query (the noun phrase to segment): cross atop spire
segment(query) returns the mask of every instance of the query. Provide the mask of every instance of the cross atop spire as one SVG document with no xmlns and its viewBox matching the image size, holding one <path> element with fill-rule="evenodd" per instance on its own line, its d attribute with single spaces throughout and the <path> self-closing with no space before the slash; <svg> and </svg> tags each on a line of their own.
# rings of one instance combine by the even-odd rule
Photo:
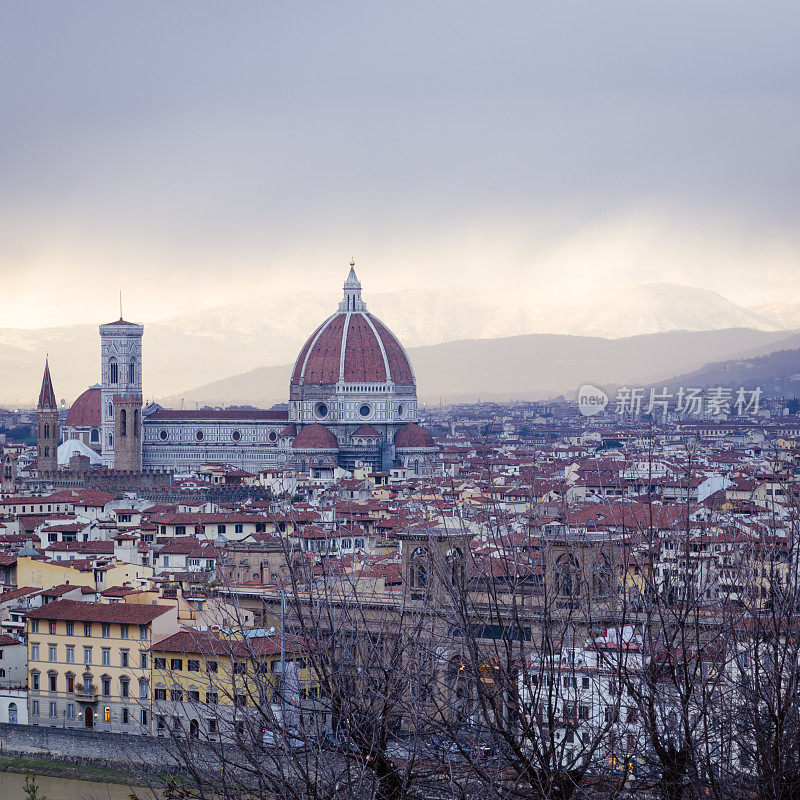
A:
<svg viewBox="0 0 800 800">
<path fill-rule="evenodd" d="M 361 284 L 357 277 L 355 270 L 355 261 L 351 257 L 350 266 L 350 270 L 343 287 L 344 291 L 344 296 L 339 305 L 339 312 L 358 311 L 366 311 L 366 305 L 361 297 Z"/>
<path fill-rule="evenodd" d="M 39 409 L 57 409 L 57 404 L 55 394 L 53 389 L 49 366 L 49 358 L 46 357 L 45 369 L 37 407 Z"/>
</svg>

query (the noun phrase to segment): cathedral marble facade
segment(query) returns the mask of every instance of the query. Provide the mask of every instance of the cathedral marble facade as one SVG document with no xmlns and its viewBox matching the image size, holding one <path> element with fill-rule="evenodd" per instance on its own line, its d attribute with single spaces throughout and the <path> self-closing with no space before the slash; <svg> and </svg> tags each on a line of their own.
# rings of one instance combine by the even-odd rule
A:
<svg viewBox="0 0 800 800">
<path fill-rule="evenodd" d="M 168 410 L 157 404 L 142 405 L 143 364 L 141 346 L 143 326 L 121 320 L 101 326 L 101 383 L 86 390 L 72 405 L 63 431 L 64 439 L 78 439 L 101 454 L 104 466 L 119 469 L 171 469 L 186 471 L 207 463 L 223 463 L 253 472 L 263 469 L 288 470 L 319 475 L 339 467 L 352 470 L 359 462 L 381 471 L 404 466 L 414 474 L 428 474 L 433 470 L 436 448 L 431 435 L 417 424 L 416 382 L 410 360 L 401 343 L 381 321 L 368 312 L 352 261 L 339 308 L 318 326 L 300 350 L 291 373 L 288 409 L 250 410 Z"/>
</svg>

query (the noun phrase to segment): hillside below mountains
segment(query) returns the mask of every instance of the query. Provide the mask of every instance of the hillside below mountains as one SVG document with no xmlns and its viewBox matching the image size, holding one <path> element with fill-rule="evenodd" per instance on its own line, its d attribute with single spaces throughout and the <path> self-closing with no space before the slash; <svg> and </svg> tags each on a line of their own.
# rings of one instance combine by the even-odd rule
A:
<svg viewBox="0 0 800 800">
<path fill-rule="evenodd" d="M 746 309 L 709 290 L 666 283 L 596 288 L 554 299 L 532 286 L 507 286 L 435 288 L 364 294 L 368 305 L 414 353 L 422 394 L 431 397 L 499 393 L 505 396 L 545 392 L 567 386 L 577 373 L 592 373 L 592 353 L 614 350 L 599 344 L 591 345 L 585 358 L 575 350 L 576 364 L 572 372 L 558 363 L 574 351 L 566 339 L 616 340 L 675 331 L 721 331 L 746 328 L 779 334 L 794 317 L 786 307 Z M 340 291 L 291 292 L 277 288 L 272 295 L 254 297 L 240 303 L 197 310 L 146 324 L 143 346 L 145 394 L 147 399 L 199 396 L 187 387 L 203 387 L 258 368 L 276 376 L 247 389 L 247 397 L 286 397 L 285 371 L 314 327 L 336 309 Z M 56 393 L 68 402 L 99 379 L 99 322 L 107 322 L 110 315 L 102 315 L 90 324 L 27 330 L 0 327 L 0 404 L 30 406 L 38 392 L 45 353 L 49 353 Z M 473 351 L 478 359 L 495 353 L 500 361 L 484 366 L 497 380 L 481 382 L 474 375 L 459 376 L 459 366 L 445 360 Z M 706 353 L 705 361 L 732 356 L 739 344 L 735 336 L 731 348 Z M 537 362 L 523 379 L 517 359 Z M 523 345 L 512 340 L 534 334 L 549 336 Z M 244 397 L 232 397 L 227 390 L 218 394 L 229 402 L 248 402 Z M 438 355 L 424 352 L 424 347 L 450 345 Z M 686 369 L 704 363 L 700 358 L 690 364 L 681 362 L 677 368 Z M 438 374 L 452 378 L 452 386 L 437 378 Z M 612 363 L 614 375 L 627 374 Z M 760 342 L 769 347 L 773 336 Z M 555 347 L 551 357 L 546 351 L 549 346 Z M 484 344 L 463 345 L 464 340 Z M 135 310 L 125 316 L 137 319 Z"/>
<path fill-rule="evenodd" d="M 757 331 L 749 329 L 730 329 L 721 331 L 660 333 L 617 339 L 551 335 L 531 335 L 484 340 L 465 340 L 407 350 L 415 371 L 420 400 L 427 403 L 472 401 L 479 398 L 496 400 L 541 399 L 573 394 L 581 384 L 645 386 L 658 380 L 699 369 L 709 362 L 741 358 L 767 351 L 783 349 L 799 337 L 784 333 Z M 172 405 L 215 405 L 246 404 L 266 406 L 287 400 L 291 363 L 272 367 L 262 367 L 196 388 L 165 400 Z"/>
</svg>

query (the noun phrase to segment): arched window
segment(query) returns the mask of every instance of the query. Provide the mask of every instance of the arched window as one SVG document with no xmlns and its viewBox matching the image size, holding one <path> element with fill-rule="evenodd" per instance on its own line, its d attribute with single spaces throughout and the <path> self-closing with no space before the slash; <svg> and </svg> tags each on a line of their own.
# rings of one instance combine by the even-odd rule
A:
<svg viewBox="0 0 800 800">
<path fill-rule="evenodd" d="M 108 443 L 108 447 L 113 447 L 113 435 L 112 433 L 108 433 L 107 439 Z"/>
<path fill-rule="evenodd" d="M 99 441 L 99 433 L 98 429 L 94 428 L 91 430 L 90 437 L 90 441 L 94 443 L 98 443 Z"/>
<path fill-rule="evenodd" d="M 420 463 L 418 460 L 414 460 L 413 465 L 414 473 L 415 475 L 419 475 Z"/>
<path fill-rule="evenodd" d="M 45 445 L 44 448 L 43 453 L 44 457 L 49 457 L 50 453 L 50 450 L 48 445 Z"/>
<path fill-rule="evenodd" d="M 43 427 L 43 438 L 50 438 L 50 428 L 49 424 L 45 423 Z"/>
<path fill-rule="evenodd" d="M 113 406 L 111 402 L 110 401 L 107 405 L 107 418 L 112 420 L 113 416 Z"/>
<path fill-rule="evenodd" d="M 427 567 L 428 553 L 426 548 L 421 547 L 414 550 L 411 559 L 411 587 L 415 589 L 424 589 L 427 585 Z"/>
<path fill-rule="evenodd" d="M 135 358 L 132 358 L 128 366 L 128 384 L 135 384 L 136 370 L 136 362 Z"/>
<path fill-rule="evenodd" d="M 11 702 L 8 706 L 8 722 L 11 724 L 17 724 L 18 720 L 18 711 L 17 706 L 15 702 Z"/>
<path fill-rule="evenodd" d="M 464 555 L 460 548 L 453 548 L 447 554 L 447 560 L 450 572 L 450 579 L 453 586 L 459 586 L 463 584 L 465 575 L 465 562 Z"/>
<path fill-rule="evenodd" d="M 579 568 L 576 558 L 565 555 L 561 556 L 556 566 L 558 575 L 559 589 L 559 594 L 565 597 L 571 597 L 578 594 L 580 582 L 579 577 Z"/>
<path fill-rule="evenodd" d="M 593 574 L 593 594 L 597 597 L 601 597 L 610 595 L 612 591 L 614 583 L 613 577 L 614 573 L 612 566 L 605 554 L 601 554 L 600 562 L 594 565 Z"/>
<path fill-rule="evenodd" d="M 109 364 L 109 380 L 112 385 L 116 385 L 118 382 L 118 364 L 115 357 L 111 357 Z"/>
<path fill-rule="evenodd" d="M 125 409 L 122 409 L 120 413 L 120 423 L 119 427 L 120 431 L 120 435 L 123 437 L 127 436 L 127 413 Z"/>
</svg>

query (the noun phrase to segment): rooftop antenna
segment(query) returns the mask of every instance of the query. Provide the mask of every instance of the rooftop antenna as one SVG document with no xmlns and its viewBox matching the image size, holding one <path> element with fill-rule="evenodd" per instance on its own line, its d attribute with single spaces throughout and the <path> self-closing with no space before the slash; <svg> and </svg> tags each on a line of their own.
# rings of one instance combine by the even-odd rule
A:
<svg viewBox="0 0 800 800">
<path fill-rule="evenodd" d="M 122 291 L 120 288 L 119 294 L 119 298 L 120 316 L 120 320 L 124 319 L 123 318 L 122 301 Z"/>
</svg>

